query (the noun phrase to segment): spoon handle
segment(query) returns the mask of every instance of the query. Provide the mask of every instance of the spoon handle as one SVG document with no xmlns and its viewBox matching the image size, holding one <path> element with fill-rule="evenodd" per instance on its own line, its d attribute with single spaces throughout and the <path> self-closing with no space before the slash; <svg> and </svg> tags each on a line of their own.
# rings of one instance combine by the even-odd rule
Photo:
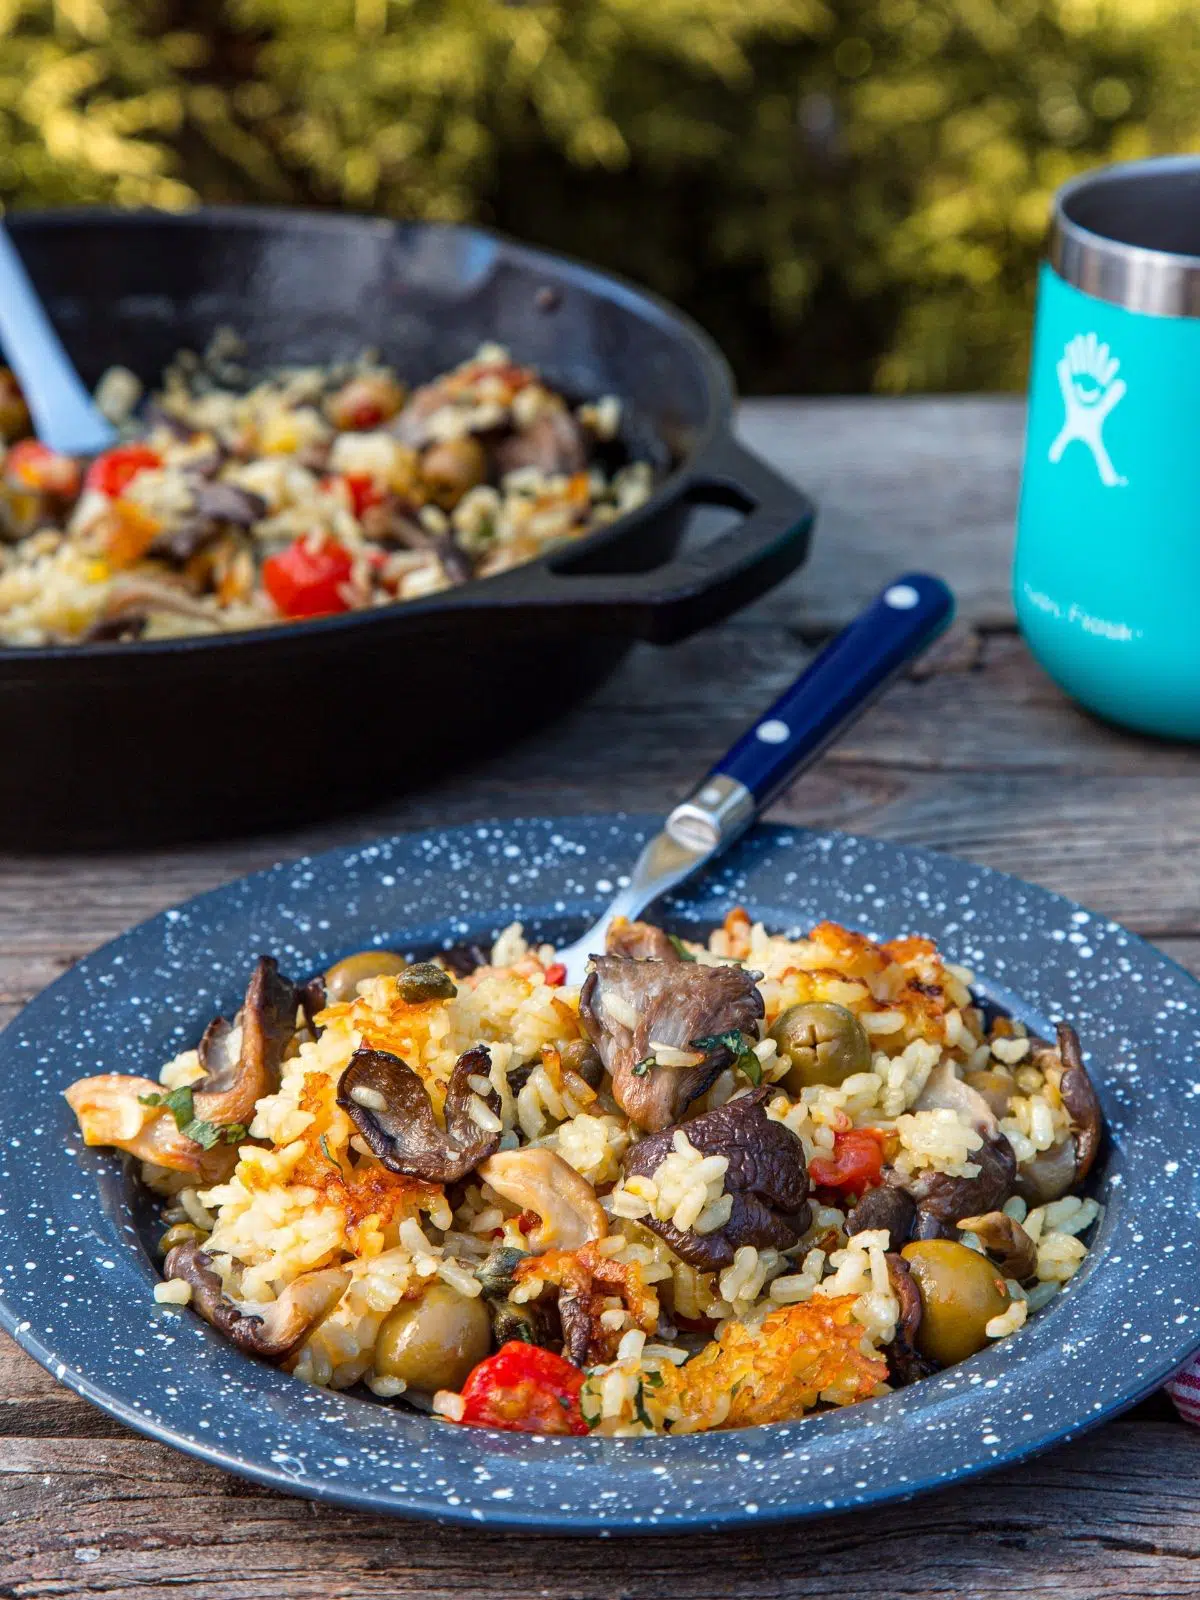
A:
<svg viewBox="0 0 1200 1600">
<path fill-rule="evenodd" d="M 21 386 L 39 439 L 52 449 L 74 455 L 93 455 L 113 444 L 117 433 L 97 409 L 74 367 L 48 317 L 7 230 L 0 223 L 0 345 Z"/>
<path fill-rule="evenodd" d="M 794 776 L 808 766 L 865 711 L 887 684 L 951 623 L 955 601 L 949 588 L 937 577 L 915 573 L 904 575 L 887 586 L 864 612 L 837 635 L 711 769 L 692 793 L 668 816 L 667 831 L 682 844 L 722 848 L 736 838 Z"/>
</svg>

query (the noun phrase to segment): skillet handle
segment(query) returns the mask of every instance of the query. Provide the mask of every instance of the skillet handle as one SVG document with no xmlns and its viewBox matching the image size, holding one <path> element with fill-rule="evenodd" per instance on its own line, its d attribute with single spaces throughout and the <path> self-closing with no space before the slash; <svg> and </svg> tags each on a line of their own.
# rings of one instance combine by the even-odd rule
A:
<svg viewBox="0 0 1200 1600">
<path fill-rule="evenodd" d="M 527 607 L 542 613 L 560 608 L 564 626 L 671 644 L 722 620 L 759 597 L 798 567 L 807 554 L 816 509 L 811 499 L 731 437 L 714 443 L 681 497 L 685 504 L 723 506 L 744 513 L 741 521 L 700 549 L 684 550 L 651 571 L 627 573 L 573 573 L 547 565 L 518 571 L 511 595 L 501 602 L 517 611 Z M 466 588 L 455 597 L 492 603 L 500 599 L 500 579 Z"/>
</svg>

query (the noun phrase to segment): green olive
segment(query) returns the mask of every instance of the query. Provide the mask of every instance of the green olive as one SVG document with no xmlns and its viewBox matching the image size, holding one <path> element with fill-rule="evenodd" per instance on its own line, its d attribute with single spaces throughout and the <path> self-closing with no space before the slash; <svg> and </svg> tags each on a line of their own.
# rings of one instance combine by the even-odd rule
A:
<svg viewBox="0 0 1200 1600">
<path fill-rule="evenodd" d="M 380 949 L 359 951 L 342 959 L 329 968 L 324 975 L 328 1003 L 351 1001 L 356 997 L 359 984 L 371 978 L 397 975 L 405 970 L 407 964 L 396 952 Z"/>
<path fill-rule="evenodd" d="M 1011 1074 L 992 1069 L 983 1069 L 966 1073 L 963 1081 L 985 1099 L 997 1117 L 1001 1118 L 1007 1115 L 1015 1085 Z"/>
<path fill-rule="evenodd" d="M 1001 1273 L 985 1256 L 956 1241 L 936 1239 L 910 1242 L 901 1252 L 920 1291 L 923 1312 L 915 1341 L 920 1352 L 948 1367 L 981 1350 L 987 1342 L 986 1323 L 1007 1310 L 1012 1300 Z"/>
<path fill-rule="evenodd" d="M 487 475 L 487 455 L 478 440 L 469 435 L 432 445 L 423 455 L 420 467 L 422 480 L 429 494 L 444 509 L 451 510 L 469 490 L 484 482 Z"/>
<path fill-rule="evenodd" d="M 188 1221 L 171 1226 L 159 1240 L 158 1250 L 164 1257 L 176 1246 L 195 1241 L 201 1244 L 208 1238 L 208 1232 Z"/>
<path fill-rule="evenodd" d="M 440 1389 L 458 1389 L 476 1364 L 489 1354 L 491 1347 L 491 1320 L 483 1297 L 468 1298 L 444 1283 L 434 1282 L 417 1301 L 402 1302 L 384 1319 L 376 1343 L 374 1364 L 377 1375 L 401 1379 L 411 1389 L 429 1395 Z"/>
<path fill-rule="evenodd" d="M 781 1056 L 789 1061 L 791 1068 L 782 1082 L 793 1094 L 813 1085 L 839 1086 L 848 1076 L 870 1070 L 872 1062 L 870 1043 L 862 1025 L 851 1012 L 834 1003 L 811 1002 L 790 1007 L 779 1016 L 768 1035 L 775 1041 Z"/>
</svg>

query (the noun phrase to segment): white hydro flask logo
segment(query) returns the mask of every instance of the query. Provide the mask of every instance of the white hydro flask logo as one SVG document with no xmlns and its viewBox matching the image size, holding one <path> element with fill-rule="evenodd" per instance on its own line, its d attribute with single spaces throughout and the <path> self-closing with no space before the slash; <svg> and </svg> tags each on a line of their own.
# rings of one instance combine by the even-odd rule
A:
<svg viewBox="0 0 1200 1600">
<path fill-rule="evenodd" d="M 1106 419 L 1126 393 L 1126 383 L 1117 376 L 1120 364 L 1093 331 L 1085 335 L 1077 335 L 1068 342 L 1057 364 L 1057 372 L 1065 409 L 1064 423 L 1049 450 L 1050 463 L 1059 462 L 1069 444 L 1077 440 L 1090 450 L 1101 480 L 1108 487 L 1124 485 L 1128 480 L 1117 473 L 1103 441 L 1102 432 Z"/>
</svg>

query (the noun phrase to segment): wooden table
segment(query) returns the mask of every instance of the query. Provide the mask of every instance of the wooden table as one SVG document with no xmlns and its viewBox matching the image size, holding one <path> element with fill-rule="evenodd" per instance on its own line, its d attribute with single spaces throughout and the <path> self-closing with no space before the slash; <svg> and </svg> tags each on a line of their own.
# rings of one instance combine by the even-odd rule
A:
<svg viewBox="0 0 1200 1600">
<path fill-rule="evenodd" d="M 795 672 L 810 648 L 892 575 L 918 565 L 944 574 L 959 592 L 960 623 L 934 656 L 892 691 L 775 809 L 778 817 L 935 847 L 1026 876 L 1118 918 L 1200 971 L 1200 752 L 1135 738 L 1100 725 L 1070 705 L 1034 666 L 1014 630 L 1007 584 L 1023 413 L 1012 400 L 757 402 L 744 407 L 745 438 L 812 489 L 824 508 L 808 569 L 724 628 L 665 653 L 642 647 L 589 705 L 505 755 L 377 811 L 297 835 L 145 855 L 0 860 L 0 1021 L 81 954 L 170 902 L 291 854 L 388 830 L 522 813 L 663 808 Z M 1061 1589 L 1079 1597 L 1200 1594 L 1200 1435 L 1178 1423 L 1164 1398 L 1037 1462 L 886 1511 L 749 1535 L 617 1542 L 551 1541 L 403 1524 L 284 1499 L 138 1438 L 64 1390 L 6 1341 L 0 1344 L 0 1597 L 193 1595 L 203 1597 L 517 1596 L 773 1600 L 777 1597 L 1031 1596 Z"/>
</svg>

